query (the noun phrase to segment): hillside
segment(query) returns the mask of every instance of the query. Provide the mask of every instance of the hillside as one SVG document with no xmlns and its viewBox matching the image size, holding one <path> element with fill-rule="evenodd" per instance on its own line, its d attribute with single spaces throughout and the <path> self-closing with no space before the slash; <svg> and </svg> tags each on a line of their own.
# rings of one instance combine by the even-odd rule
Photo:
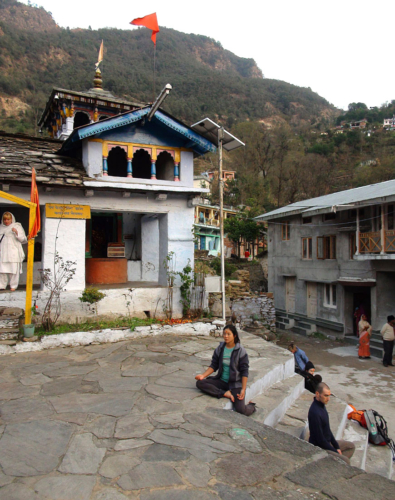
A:
<svg viewBox="0 0 395 500">
<path fill-rule="evenodd" d="M 18 3 L 14 0 L 0 0 L 0 103 L 6 103 L 0 110 L 0 128 L 8 131 L 35 132 L 35 122 L 53 86 L 81 90 L 91 88 L 98 49 L 103 38 L 105 48 L 104 59 L 102 68 L 104 87 L 119 96 L 150 102 L 153 97 L 153 45 L 146 29 L 131 30 L 101 29 L 96 31 L 79 29 L 73 30 L 60 28 L 44 9 Z M 207 115 L 230 127 L 236 123 L 248 120 L 255 120 L 270 124 L 278 122 L 287 122 L 291 124 L 326 122 L 335 118 L 337 112 L 326 100 L 307 88 L 302 88 L 280 81 L 265 78 L 253 59 L 241 58 L 226 50 L 217 42 L 205 36 L 186 34 L 162 27 L 157 43 L 157 68 L 156 91 L 169 82 L 174 90 L 163 108 L 190 124 Z"/>
</svg>

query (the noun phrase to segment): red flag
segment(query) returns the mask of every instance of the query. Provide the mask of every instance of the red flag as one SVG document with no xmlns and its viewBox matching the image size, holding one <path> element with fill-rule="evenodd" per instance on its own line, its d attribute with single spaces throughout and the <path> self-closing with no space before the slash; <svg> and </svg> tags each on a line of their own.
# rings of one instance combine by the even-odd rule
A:
<svg viewBox="0 0 395 500">
<path fill-rule="evenodd" d="M 156 13 L 152 13 L 154 14 L 151 14 L 141 18 L 137 18 L 130 22 L 130 24 L 140 26 L 144 26 L 152 30 L 151 40 L 152 40 L 155 45 L 156 45 L 156 34 L 160 31 L 158 26 L 157 17 Z"/>
<path fill-rule="evenodd" d="M 32 173 L 31 196 L 31 202 L 37 204 L 36 211 L 36 218 L 30 233 L 27 239 L 31 239 L 36 237 L 41 228 L 41 223 L 40 212 L 39 199 L 38 190 L 36 182 L 36 175 L 35 170 L 36 169 L 32 168 Z"/>
</svg>

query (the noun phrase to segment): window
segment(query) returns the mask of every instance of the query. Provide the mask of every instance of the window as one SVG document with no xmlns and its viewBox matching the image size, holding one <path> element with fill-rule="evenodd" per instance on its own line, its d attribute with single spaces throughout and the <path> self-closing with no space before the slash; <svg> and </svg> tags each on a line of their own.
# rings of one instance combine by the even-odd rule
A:
<svg viewBox="0 0 395 500">
<path fill-rule="evenodd" d="M 336 219 L 336 213 L 334 212 L 329 212 L 331 213 L 324 214 L 323 219 L 325 221 L 327 221 Z"/>
<path fill-rule="evenodd" d="M 312 222 L 312 217 L 304 217 L 306 218 L 302 218 L 302 224 L 311 224 Z"/>
<path fill-rule="evenodd" d="M 312 238 L 302 238 L 302 259 L 308 260 L 312 259 Z"/>
<path fill-rule="evenodd" d="M 290 226 L 288 221 L 282 224 L 282 240 L 289 240 L 290 238 Z"/>
<path fill-rule="evenodd" d="M 388 230 L 392 230 L 395 229 L 394 224 L 394 206 L 393 204 L 389 204 L 387 208 L 387 228 Z"/>
<path fill-rule="evenodd" d="M 336 259 L 336 236 L 334 235 L 327 236 L 317 237 L 317 259 Z"/>
<path fill-rule="evenodd" d="M 329 307 L 336 308 L 337 304 L 336 287 L 336 285 L 329 284 L 325 284 L 324 297 L 324 306 Z"/>
</svg>

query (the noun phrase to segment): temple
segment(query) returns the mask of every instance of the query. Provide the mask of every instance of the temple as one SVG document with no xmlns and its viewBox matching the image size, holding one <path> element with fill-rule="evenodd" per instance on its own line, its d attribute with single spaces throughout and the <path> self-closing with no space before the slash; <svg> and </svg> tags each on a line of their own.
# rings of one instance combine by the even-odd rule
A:
<svg viewBox="0 0 395 500">
<path fill-rule="evenodd" d="M 100 72 L 96 71 L 93 88 L 85 93 L 54 88 L 38 125 L 49 132 L 50 138 L 40 138 L 0 133 L 0 151 L 7 151 L 7 156 L 0 155 L 0 182 L 4 190 L 26 199 L 30 198 L 31 168 L 36 168 L 42 219 L 42 231 L 36 240 L 34 282 L 38 290 L 36 301 L 44 300 L 44 291 L 41 287 L 39 269 L 53 269 L 55 253 L 76 263 L 76 272 L 65 293 L 62 317 L 66 320 L 73 316 L 83 317 L 88 314 L 78 300 L 78 293 L 88 285 L 109 290 L 101 303 L 102 314 L 162 315 L 168 281 L 168 270 L 164 264 L 171 255 L 171 269 L 175 274 L 174 316 L 181 315 L 177 274 L 194 256 L 194 241 L 192 230 L 194 219 L 194 207 L 207 189 L 193 185 L 194 157 L 217 150 L 215 145 L 181 121 L 153 105 L 122 100 L 103 90 Z M 5 200 L 0 200 L 1 211 L 10 210 L 27 230 L 27 211 L 21 207 L 13 207 Z M 14 292 L 15 301 L 23 303 L 23 291 Z M 126 301 L 124 296 L 134 289 L 132 301 Z M 1 293 L 0 301 L 4 299 L 9 293 Z"/>
</svg>

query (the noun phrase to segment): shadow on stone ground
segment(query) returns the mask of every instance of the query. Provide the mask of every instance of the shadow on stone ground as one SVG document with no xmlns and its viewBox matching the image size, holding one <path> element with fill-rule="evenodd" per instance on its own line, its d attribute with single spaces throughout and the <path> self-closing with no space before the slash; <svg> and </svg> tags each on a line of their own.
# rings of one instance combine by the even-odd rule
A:
<svg viewBox="0 0 395 500">
<path fill-rule="evenodd" d="M 219 343 L 211 338 L 184 338 L 165 336 L 111 344 L 59 349 L 44 352 L 2 356 L 0 371 L 0 500 L 119 500 L 133 498 L 144 500 L 208 500 L 215 499 L 232 500 L 289 499 L 293 500 L 333 498 L 338 500 L 395 499 L 395 483 L 349 466 L 305 442 L 222 408 L 222 402 L 204 396 L 194 386 L 194 376 L 207 366 L 213 349 Z M 262 339 L 262 347 L 255 352 L 255 356 L 264 356 L 265 343 Z"/>
</svg>

